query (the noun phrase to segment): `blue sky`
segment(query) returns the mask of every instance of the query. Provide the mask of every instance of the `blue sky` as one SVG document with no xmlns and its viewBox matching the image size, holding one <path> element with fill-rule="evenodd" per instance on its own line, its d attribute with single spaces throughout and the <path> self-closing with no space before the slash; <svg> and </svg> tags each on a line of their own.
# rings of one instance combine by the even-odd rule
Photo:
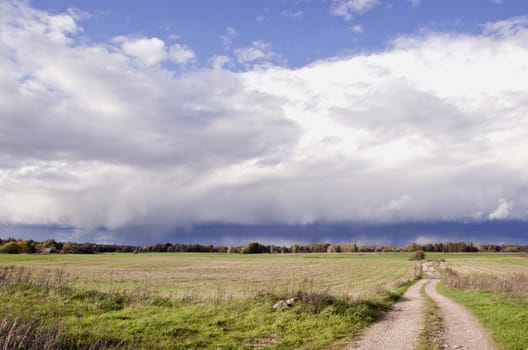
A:
<svg viewBox="0 0 528 350">
<path fill-rule="evenodd" d="M 221 54 L 231 55 L 234 48 L 249 47 L 254 40 L 270 43 L 273 51 L 283 56 L 289 67 L 300 67 L 316 60 L 355 52 L 379 50 L 389 45 L 392 39 L 401 34 L 411 34 L 421 30 L 479 32 L 484 24 L 520 15 L 528 12 L 528 2 L 520 0 L 506 0 L 501 2 L 490 0 L 469 0 L 465 1 L 449 0 L 424 0 L 414 3 L 408 0 L 392 1 L 356 1 L 366 7 L 358 13 L 350 11 L 351 18 L 332 14 L 332 6 L 343 1 L 334 2 L 330 0 L 224 1 L 105 1 L 32 1 L 34 7 L 53 12 L 61 12 L 73 7 L 86 12 L 91 17 L 82 21 L 83 33 L 89 40 L 104 42 L 116 36 L 134 34 L 170 41 L 177 35 L 178 41 L 188 45 L 196 53 L 198 66 L 206 66 L 210 57 Z M 222 36 L 229 36 L 232 42 L 226 51 Z M 228 27 L 237 32 L 230 35 Z"/>
<path fill-rule="evenodd" d="M 322 1 L 9 1 L 0 3 L 0 236 L 15 235 L 42 239 L 48 236 L 68 240 L 149 244 L 161 241 L 230 244 L 256 239 L 270 243 L 290 243 L 326 240 L 400 244 L 451 239 L 493 242 L 527 242 L 523 230 L 528 228 L 528 93 L 528 2 L 519 0 L 441 1 L 330 0 Z"/>
</svg>

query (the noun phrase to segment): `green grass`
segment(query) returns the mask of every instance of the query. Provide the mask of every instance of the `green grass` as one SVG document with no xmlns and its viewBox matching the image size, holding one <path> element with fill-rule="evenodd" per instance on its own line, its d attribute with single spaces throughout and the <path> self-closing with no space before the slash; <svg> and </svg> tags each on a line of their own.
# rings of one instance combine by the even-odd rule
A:
<svg viewBox="0 0 528 350">
<path fill-rule="evenodd" d="M 105 254 L 101 255 L 36 255 L 0 256 L 0 265 L 15 266 L 10 275 L 0 280 L 0 321 L 17 319 L 18 325 L 47 323 L 60 331 L 60 340 L 54 348 L 91 348 L 96 341 L 108 348 L 169 349 L 294 349 L 316 349 L 336 347 L 350 339 L 389 308 L 412 282 L 414 263 L 407 261 L 409 254 L 380 254 L 358 255 L 353 254 L 262 255 L 247 256 L 223 254 Z M 278 299 L 294 296 L 299 300 L 293 307 L 276 311 L 271 307 Z"/>
</svg>

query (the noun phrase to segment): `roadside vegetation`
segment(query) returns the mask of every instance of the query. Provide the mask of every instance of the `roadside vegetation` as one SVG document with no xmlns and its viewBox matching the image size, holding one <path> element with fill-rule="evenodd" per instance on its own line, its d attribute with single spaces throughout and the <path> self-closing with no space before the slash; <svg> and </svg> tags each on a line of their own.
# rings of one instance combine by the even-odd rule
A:
<svg viewBox="0 0 528 350">
<path fill-rule="evenodd" d="M 407 260 L 408 255 L 341 255 L 253 256 L 222 254 L 115 254 L 86 256 L 72 255 L 33 255 L 3 256 L 0 260 L 0 291 L 0 348 L 13 348 L 15 344 L 27 349 L 93 349 L 97 348 L 182 349 L 253 349 L 257 348 L 284 349 L 298 348 L 309 349 L 327 348 L 349 339 L 389 309 L 414 279 L 414 263 Z M 295 296 L 296 302 L 292 307 L 276 310 L 272 307 L 278 300 Z"/>
</svg>

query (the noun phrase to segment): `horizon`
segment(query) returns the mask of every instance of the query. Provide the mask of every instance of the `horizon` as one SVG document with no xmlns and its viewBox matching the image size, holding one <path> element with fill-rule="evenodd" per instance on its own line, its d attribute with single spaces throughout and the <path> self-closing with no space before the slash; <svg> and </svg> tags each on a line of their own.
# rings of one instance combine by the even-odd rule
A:
<svg viewBox="0 0 528 350">
<path fill-rule="evenodd" d="M 473 223 L 446 222 L 426 223 L 417 222 L 411 223 L 397 223 L 389 225 L 381 225 L 350 223 L 315 223 L 308 225 L 244 225 L 222 224 L 205 224 L 173 229 L 177 232 L 154 228 L 156 235 L 145 235 L 133 234 L 132 237 L 147 237 L 142 240 L 116 240 L 103 229 L 86 232 L 67 227 L 4 226 L 0 226 L 0 238 L 31 239 L 37 241 L 52 239 L 64 242 L 89 242 L 99 244 L 111 244 L 141 246 L 165 243 L 198 244 L 211 244 L 221 246 L 240 246 L 254 241 L 268 245 L 290 246 L 296 244 L 326 243 L 337 244 L 353 242 L 361 246 L 391 246 L 402 247 L 415 243 L 423 245 L 450 242 L 463 242 L 476 244 L 515 245 L 527 245 L 526 236 L 528 221 L 501 221 L 489 223 L 485 222 Z M 151 227 L 123 228 L 127 233 L 152 229 Z M 497 238 L 497 232 L 501 232 L 501 237 Z"/>
<path fill-rule="evenodd" d="M 520 0 L 433 1 L 429 0 L 300 0 L 157 2 L 153 5 L 139 0 L 122 3 L 70 0 L 10 0 L 0 3 L 0 189 L 0 235 L 115 244 L 177 242 L 225 244 L 340 241 L 364 242 L 368 245 L 456 241 L 507 244 L 528 244 L 528 88 L 528 2 Z"/>
</svg>

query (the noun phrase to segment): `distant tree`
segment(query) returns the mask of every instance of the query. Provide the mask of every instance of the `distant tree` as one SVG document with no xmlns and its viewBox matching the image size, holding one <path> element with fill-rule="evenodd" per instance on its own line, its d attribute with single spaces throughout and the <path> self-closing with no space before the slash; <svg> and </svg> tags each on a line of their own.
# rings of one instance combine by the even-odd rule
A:
<svg viewBox="0 0 528 350">
<path fill-rule="evenodd" d="M 344 243 L 340 245 L 342 252 L 356 252 L 358 251 L 358 247 L 355 242 L 351 242 L 347 243 Z"/>
<path fill-rule="evenodd" d="M 11 254 L 19 254 L 21 251 L 20 246 L 14 241 L 10 241 L 10 242 L 3 244 L 0 248 L 0 253 Z"/>
<path fill-rule="evenodd" d="M 263 245 L 257 242 L 249 242 L 248 245 L 243 248 L 241 252 L 244 254 L 254 254 L 267 252 L 269 251 L 269 247 Z"/>
</svg>

